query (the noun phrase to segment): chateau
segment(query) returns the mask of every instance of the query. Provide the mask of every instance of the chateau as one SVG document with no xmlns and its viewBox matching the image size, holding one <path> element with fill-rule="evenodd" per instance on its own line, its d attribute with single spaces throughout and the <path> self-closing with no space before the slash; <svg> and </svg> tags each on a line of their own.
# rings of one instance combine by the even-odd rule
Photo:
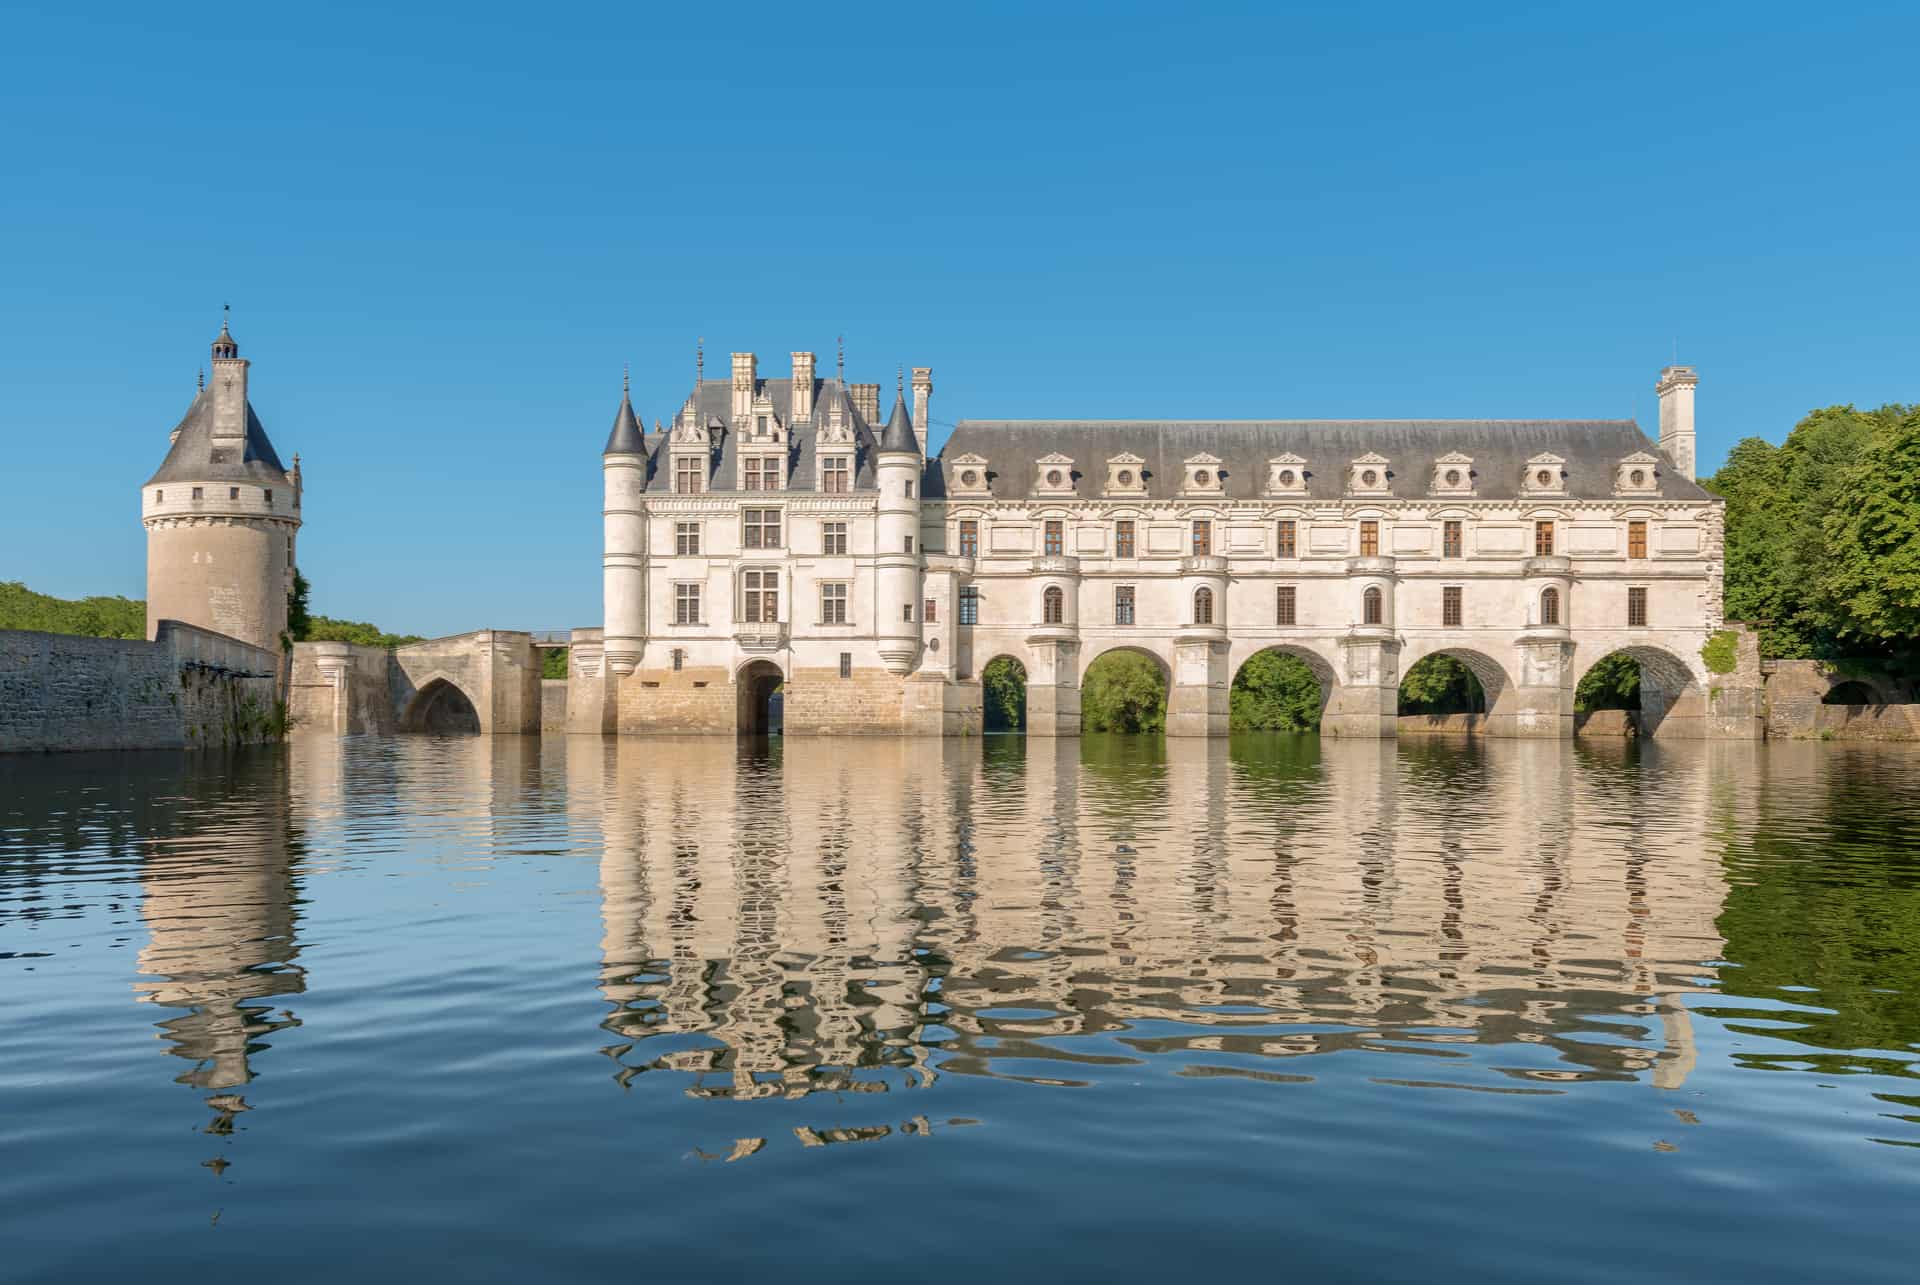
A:
<svg viewBox="0 0 1920 1285">
<path fill-rule="evenodd" d="M 1660 372 L 1660 442 L 1649 441 L 1633 421 L 961 421 L 938 456 L 926 456 L 932 371 L 915 367 L 882 421 L 878 385 L 817 376 L 814 353 L 794 352 L 788 376 L 764 377 L 754 353 L 734 353 L 728 380 L 699 379 L 670 422 L 647 432 L 625 393 L 605 447 L 604 637 L 576 637 L 568 725 L 629 733 L 764 730 L 778 688 L 786 732 L 966 733 L 981 728 L 981 669 L 1002 655 L 1026 669 L 1029 735 L 1077 734 L 1080 688 L 1089 664 L 1116 647 L 1152 656 L 1169 680 L 1169 734 L 1225 735 L 1232 677 L 1252 654 L 1274 648 L 1306 661 L 1326 692 L 1323 730 L 1338 736 L 1394 735 L 1400 677 L 1419 659 L 1440 652 L 1465 662 L 1486 691 L 1490 735 L 1570 737 L 1577 681 L 1601 657 L 1623 650 L 1640 662 L 1649 717 L 1663 735 L 1727 735 L 1752 713 L 1710 710 L 1701 648 L 1722 624 L 1722 503 L 1693 480 L 1695 371 L 1677 364 Z"/>
</svg>

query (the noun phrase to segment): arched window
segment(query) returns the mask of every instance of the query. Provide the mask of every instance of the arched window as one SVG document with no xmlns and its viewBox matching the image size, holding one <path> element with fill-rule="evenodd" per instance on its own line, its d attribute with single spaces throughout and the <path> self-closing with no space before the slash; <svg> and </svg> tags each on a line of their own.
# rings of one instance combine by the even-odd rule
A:
<svg viewBox="0 0 1920 1285">
<path fill-rule="evenodd" d="M 1213 596 L 1210 588 L 1202 587 L 1196 590 L 1194 597 L 1194 606 L 1193 623 L 1197 625 L 1209 625 L 1213 623 Z"/>
<path fill-rule="evenodd" d="M 1063 624 L 1064 614 L 1064 593 L 1058 586 L 1050 586 L 1043 593 L 1043 624 Z"/>
<path fill-rule="evenodd" d="M 1378 625 L 1382 623 L 1383 603 L 1381 592 L 1378 587 L 1369 586 L 1363 593 L 1363 623 L 1369 625 Z"/>
<path fill-rule="evenodd" d="M 1560 596 L 1557 588 L 1547 587 L 1542 592 L 1540 602 L 1540 624 L 1556 626 L 1560 624 Z"/>
</svg>

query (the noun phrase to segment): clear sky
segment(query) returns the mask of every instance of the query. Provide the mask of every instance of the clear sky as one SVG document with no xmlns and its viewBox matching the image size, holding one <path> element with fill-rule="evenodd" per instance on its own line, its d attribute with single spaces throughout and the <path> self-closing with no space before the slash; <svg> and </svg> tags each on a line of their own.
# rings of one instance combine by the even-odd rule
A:
<svg viewBox="0 0 1920 1285">
<path fill-rule="evenodd" d="M 144 592 L 137 490 L 161 458 L 228 301 L 260 414 L 282 455 L 303 454 L 309 485 L 300 555 L 319 611 L 419 633 L 600 623 L 600 452 L 630 360 L 637 406 L 649 420 L 669 416 L 690 387 L 696 336 L 720 375 L 732 350 L 755 350 L 776 374 L 804 347 L 828 366 L 844 332 L 851 377 L 890 385 L 897 364 L 933 366 L 935 437 L 969 417 L 1653 417 L 1656 371 L 1675 355 L 1698 366 L 1702 471 L 1743 435 L 1779 437 L 1812 406 L 1920 399 L 1919 6 L 1894 4 L 1199 5 L 474 5 L 41 5 L 0 17 L 0 576 L 63 595 Z"/>
</svg>

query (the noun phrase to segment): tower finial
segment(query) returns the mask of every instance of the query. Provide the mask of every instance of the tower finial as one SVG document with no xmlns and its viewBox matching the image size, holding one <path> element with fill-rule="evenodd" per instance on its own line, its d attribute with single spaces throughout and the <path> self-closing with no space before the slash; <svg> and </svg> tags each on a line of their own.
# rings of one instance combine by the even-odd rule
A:
<svg viewBox="0 0 1920 1285">
<path fill-rule="evenodd" d="M 845 352 L 844 335 L 837 336 L 837 380 L 843 387 L 845 383 Z"/>
<path fill-rule="evenodd" d="M 704 381 L 704 336 L 697 338 L 696 349 L 696 397 L 700 386 Z"/>
<path fill-rule="evenodd" d="M 897 364 L 896 375 L 896 392 L 897 398 L 904 396 L 904 368 L 903 364 Z"/>
<path fill-rule="evenodd" d="M 197 390 L 204 391 L 205 386 L 205 375 L 204 366 L 197 369 Z"/>
<path fill-rule="evenodd" d="M 630 395 L 630 363 L 623 363 L 623 396 Z"/>
</svg>

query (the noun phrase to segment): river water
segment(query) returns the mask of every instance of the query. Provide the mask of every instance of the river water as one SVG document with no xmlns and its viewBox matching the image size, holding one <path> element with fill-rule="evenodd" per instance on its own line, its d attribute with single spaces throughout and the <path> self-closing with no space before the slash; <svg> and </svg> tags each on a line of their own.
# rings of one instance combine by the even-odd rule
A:
<svg viewBox="0 0 1920 1285">
<path fill-rule="evenodd" d="M 240 757 L 86 756 L 0 760 L 0 1271 L 6 1280 L 415 1279 L 1148 1280 L 1228 1274 L 1292 1280 L 1913 1280 L 1920 1240 L 1920 753 L 1899 747 L 1247 739 L 1225 743 L 1089 737 L 1085 741 L 310 739 Z"/>
</svg>

